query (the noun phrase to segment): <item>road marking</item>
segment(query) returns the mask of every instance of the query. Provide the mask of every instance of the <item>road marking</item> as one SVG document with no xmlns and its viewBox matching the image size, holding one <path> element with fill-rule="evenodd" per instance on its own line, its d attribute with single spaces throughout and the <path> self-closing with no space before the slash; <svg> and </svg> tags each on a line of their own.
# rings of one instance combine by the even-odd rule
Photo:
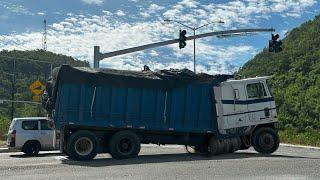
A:
<svg viewBox="0 0 320 180">
<path fill-rule="evenodd" d="M 65 156 L 57 156 L 53 158 L 60 161 L 64 160 L 66 160 L 69 159 Z"/>
<path fill-rule="evenodd" d="M 282 143 L 280 145 L 282 146 L 289 147 L 304 148 L 309 149 L 313 149 L 320 150 L 320 147 L 307 146 L 299 145 L 295 145 Z"/>
</svg>

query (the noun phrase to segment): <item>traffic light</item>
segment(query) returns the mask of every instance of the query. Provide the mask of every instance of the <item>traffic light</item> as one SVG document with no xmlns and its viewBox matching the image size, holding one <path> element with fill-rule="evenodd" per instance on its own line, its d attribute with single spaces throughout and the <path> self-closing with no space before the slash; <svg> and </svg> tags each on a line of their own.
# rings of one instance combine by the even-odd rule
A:
<svg viewBox="0 0 320 180">
<path fill-rule="evenodd" d="M 179 39 L 179 48 L 181 49 L 185 47 L 187 43 L 186 42 L 187 38 L 186 37 L 186 32 L 187 34 L 186 30 L 180 30 Z"/>
<path fill-rule="evenodd" d="M 278 42 L 279 36 L 279 34 L 274 35 L 273 33 L 272 36 L 271 40 L 269 40 L 269 52 L 273 52 L 277 53 L 281 51 L 282 51 L 282 46 L 281 48 L 282 42 L 280 39 Z"/>
<path fill-rule="evenodd" d="M 275 48 L 275 53 L 279 52 L 283 50 L 281 46 L 282 45 L 282 41 L 280 40 L 278 41 L 276 41 Z"/>
</svg>

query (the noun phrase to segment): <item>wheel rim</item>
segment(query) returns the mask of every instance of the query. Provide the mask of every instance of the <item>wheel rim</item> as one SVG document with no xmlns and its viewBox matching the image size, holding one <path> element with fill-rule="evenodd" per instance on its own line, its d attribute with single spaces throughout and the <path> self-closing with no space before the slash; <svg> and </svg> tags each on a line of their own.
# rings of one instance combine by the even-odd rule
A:
<svg viewBox="0 0 320 180">
<path fill-rule="evenodd" d="M 91 140 L 89 138 L 85 137 L 82 137 L 78 139 L 75 143 L 75 149 L 76 153 L 82 156 L 84 156 L 88 155 L 92 152 L 93 148 L 93 144 Z"/>
<path fill-rule="evenodd" d="M 130 154 L 132 152 L 133 148 L 133 144 L 131 140 L 127 138 L 124 138 L 120 140 L 117 146 L 118 151 L 123 154 L 126 155 Z"/>
<path fill-rule="evenodd" d="M 38 152 L 38 148 L 39 149 L 37 144 L 32 144 L 29 149 L 29 153 L 32 154 L 36 154 Z"/>
<path fill-rule="evenodd" d="M 33 145 L 35 146 L 32 146 L 31 151 L 32 154 L 35 154 L 36 153 L 38 148 L 37 149 L 37 145 Z"/>
<path fill-rule="evenodd" d="M 271 149 L 274 145 L 275 143 L 274 138 L 271 134 L 267 133 L 263 133 L 265 134 L 262 134 L 260 138 L 260 142 L 261 146 L 265 149 Z"/>
</svg>

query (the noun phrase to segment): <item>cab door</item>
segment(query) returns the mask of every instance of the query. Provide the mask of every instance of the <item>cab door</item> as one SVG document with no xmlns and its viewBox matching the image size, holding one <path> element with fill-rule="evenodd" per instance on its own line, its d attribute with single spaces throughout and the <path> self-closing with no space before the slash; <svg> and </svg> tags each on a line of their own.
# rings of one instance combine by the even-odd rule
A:
<svg viewBox="0 0 320 180">
<path fill-rule="evenodd" d="M 272 96 L 268 93 L 267 92 L 265 81 L 259 81 L 255 82 L 248 82 L 246 85 L 246 93 L 247 91 L 249 117 L 250 121 L 249 125 L 253 125 L 263 123 L 265 122 L 265 120 L 269 119 L 271 115 L 271 103 L 273 100 Z"/>
<path fill-rule="evenodd" d="M 246 95 L 247 94 L 243 93 L 244 88 L 244 84 L 242 83 L 237 83 L 233 82 L 232 84 L 225 85 L 221 87 L 222 100 L 221 100 L 223 112 L 223 129 L 232 129 L 240 127 L 246 126 L 249 118 L 247 113 L 248 109 L 248 107 L 246 103 Z"/>
</svg>

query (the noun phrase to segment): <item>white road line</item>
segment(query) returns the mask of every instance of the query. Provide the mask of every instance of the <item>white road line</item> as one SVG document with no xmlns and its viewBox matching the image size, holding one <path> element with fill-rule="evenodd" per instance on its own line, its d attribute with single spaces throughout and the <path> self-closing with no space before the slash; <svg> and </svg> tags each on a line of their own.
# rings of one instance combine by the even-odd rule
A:
<svg viewBox="0 0 320 180">
<path fill-rule="evenodd" d="M 279 145 L 283 146 L 288 147 L 303 148 L 310 149 L 320 150 L 320 147 L 307 146 L 299 145 L 295 145 L 282 143 Z"/>
</svg>

